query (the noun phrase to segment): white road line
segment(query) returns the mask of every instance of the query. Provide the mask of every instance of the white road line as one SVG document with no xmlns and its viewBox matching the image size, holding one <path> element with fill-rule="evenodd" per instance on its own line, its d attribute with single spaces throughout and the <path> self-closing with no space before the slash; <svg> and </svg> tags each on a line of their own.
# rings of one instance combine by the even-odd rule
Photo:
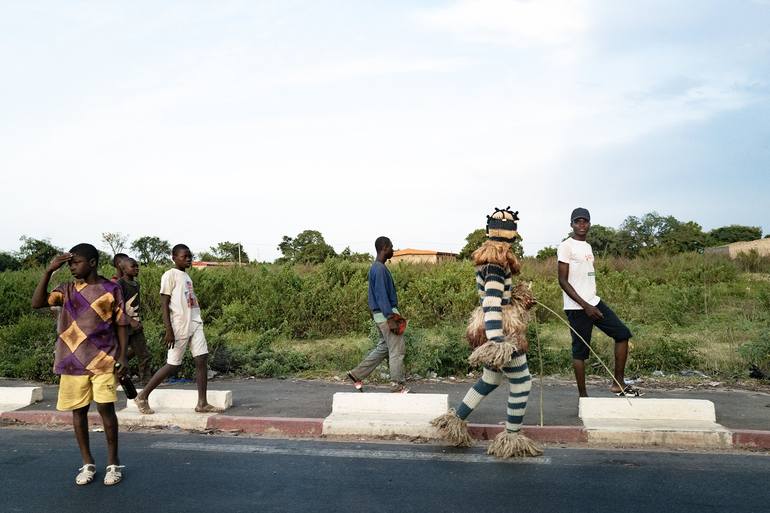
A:
<svg viewBox="0 0 770 513">
<path fill-rule="evenodd" d="M 270 454 L 281 455 L 369 459 L 398 460 L 427 461 L 441 461 L 471 463 L 539 464 L 551 464 L 551 457 L 498 459 L 484 454 L 456 454 L 401 450 L 378 450 L 331 448 L 305 448 L 299 447 L 293 448 L 248 444 L 217 444 L 170 442 L 155 442 L 149 447 L 156 449 L 209 452 L 255 454 Z"/>
</svg>

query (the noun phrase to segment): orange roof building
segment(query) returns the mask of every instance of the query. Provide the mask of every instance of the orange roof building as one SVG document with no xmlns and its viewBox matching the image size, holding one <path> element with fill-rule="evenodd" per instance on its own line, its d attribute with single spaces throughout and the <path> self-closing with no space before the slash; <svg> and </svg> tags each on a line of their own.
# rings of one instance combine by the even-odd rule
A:
<svg viewBox="0 0 770 513">
<path fill-rule="evenodd" d="M 408 263 L 421 263 L 436 264 L 448 261 L 452 261 L 456 260 L 458 255 L 454 253 L 444 252 L 440 252 L 432 250 L 425 250 L 419 249 L 407 248 L 401 250 L 395 251 L 392 258 L 389 260 L 393 263 L 403 262 Z"/>
</svg>

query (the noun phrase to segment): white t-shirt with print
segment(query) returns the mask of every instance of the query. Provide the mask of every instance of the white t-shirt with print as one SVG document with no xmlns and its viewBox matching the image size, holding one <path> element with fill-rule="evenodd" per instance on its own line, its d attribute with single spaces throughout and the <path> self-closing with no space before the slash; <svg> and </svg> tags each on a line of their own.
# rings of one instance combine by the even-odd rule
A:
<svg viewBox="0 0 770 513">
<path fill-rule="evenodd" d="M 169 306 L 171 323 L 176 340 L 183 340 L 191 336 L 195 330 L 202 322 L 200 307 L 194 292 L 192 280 L 186 272 L 174 268 L 165 272 L 162 276 L 161 281 L 160 294 L 170 296 Z"/>
<path fill-rule="evenodd" d="M 597 296 L 593 252 L 590 244 L 584 241 L 579 241 L 570 237 L 562 242 L 558 247 L 557 252 L 558 261 L 569 264 L 568 281 L 580 297 L 594 307 L 600 302 L 600 298 Z M 582 307 L 563 291 L 564 310 L 582 310 Z"/>
</svg>

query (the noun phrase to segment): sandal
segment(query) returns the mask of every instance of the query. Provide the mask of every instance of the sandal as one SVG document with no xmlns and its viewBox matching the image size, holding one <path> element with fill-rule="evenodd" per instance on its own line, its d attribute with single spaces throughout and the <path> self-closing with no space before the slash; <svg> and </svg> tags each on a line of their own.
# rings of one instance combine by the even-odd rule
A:
<svg viewBox="0 0 770 513">
<path fill-rule="evenodd" d="M 150 408 L 149 403 L 147 399 L 143 399 L 135 398 L 134 401 L 140 413 L 145 414 L 153 414 L 156 412 Z"/>
<path fill-rule="evenodd" d="M 221 413 L 225 410 L 218 408 L 210 404 L 207 404 L 203 406 L 196 406 L 195 408 L 195 412 L 200 413 Z"/>
<path fill-rule="evenodd" d="M 115 485 L 119 483 L 122 479 L 122 469 L 126 466 L 120 465 L 108 465 L 106 468 L 106 473 L 104 479 L 104 485 L 109 486 Z"/>
<path fill-rule="evenodd" d="M 94 464 L 85 464 L 79 468 L 79 472 L 76 477 L 75 481 L 77 485 L 81 486 L 86 485 L 92 482 L 94 478 L 96 468 Z"/>
<path fill-rule="evenodd" d="M 626 385 L 623 390 L 618 392 L 614 392 L 615 395 L 619 397 L 629 396 L 634 397 L 640 397 L 644 394 L 642 392 L 631 385 Z"/>
<path fill-rule="evenodd" d="M 352 381 L 353 381 L 354 386 L 357 391 L 362 392 L 363 390 L 363 382 L 355 377 L 351 372 L 347 372 L 347 377 Z"/>
</svg>

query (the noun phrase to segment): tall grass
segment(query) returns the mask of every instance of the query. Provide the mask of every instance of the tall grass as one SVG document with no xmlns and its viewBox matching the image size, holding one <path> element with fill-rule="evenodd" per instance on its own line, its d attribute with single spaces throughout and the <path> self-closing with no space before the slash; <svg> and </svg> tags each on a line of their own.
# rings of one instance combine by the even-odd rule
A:
<svg viewBox="0 0 770 513">
<path fill-rule="evenodd" d="M 375 342 L 366 337 L 372 327 L 367 304 L 367 265 L 334 258 L 316 266 L 251 265 L 190 271 L 201 304 L 212 353 L 212 365 L 225 371 L 263 375 L 283 375 L 306 372 L 339 372 L 356 360 Z M 761 360 L 762 350 L 751 351 L 754 344 L 765 344 L 761 338 L 770 321 L 770 280 L 765 272 L 747 272 L 770 269 L 769 259 L 754 258 L 748 263 L 695 253 L 634 259 L 612 258 L 596 260 L 598 293 L 635 332 L 628 369 L 638 372 L 696 367 L 712 373 L 738 375 L 749 362 L 766 366 Z M 400 310 L 411 322 L 407 337 L 409 369 L 417 374 L 467 373 L 467 348 L 461 334 L 468 315 L 477 304 L 472 264 L 464 260 L 437 265 L 391 265 L 399 296 Z M 31 312 L 29 301 L 42 269 L 0 272 L 0 373 L 11 376 L 51 379 L 47 361 L 39 367 L 18 359 L 17 353 L 35 355 L 38 362 L 51 353 L 55 336 L 51 314 Z M 165 268 L 150 266 L 141 268 L 142 308 L 155 366 L 163 362 L 159 289 L 160 278 Z M 548 373 L 566 370 L 570 363 L 568 329 L 544 309 L 537 310 L 543 364 Z M 540 260 L 525 258 L 520 278 L 531 283 L 538 300 L 558 312 L 562 310 L 562 294 L 556 279 L 556 259 Z M 609 357 L 612 349 L 608 339 L 595 330 L 596 347 Z M 67 270 L 54 274 L 53 284 L 69 278 Z M 102 274 L 109 275 L 112 269 L 104 266 Z M 541 357 L 530 351 L 532 361 Z"/>
</svg>

